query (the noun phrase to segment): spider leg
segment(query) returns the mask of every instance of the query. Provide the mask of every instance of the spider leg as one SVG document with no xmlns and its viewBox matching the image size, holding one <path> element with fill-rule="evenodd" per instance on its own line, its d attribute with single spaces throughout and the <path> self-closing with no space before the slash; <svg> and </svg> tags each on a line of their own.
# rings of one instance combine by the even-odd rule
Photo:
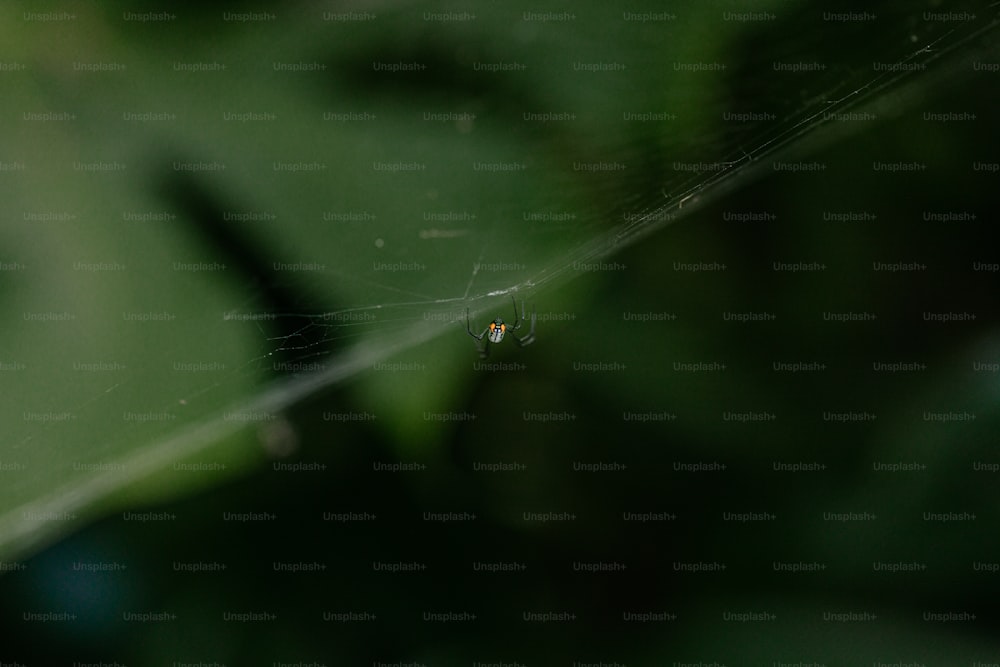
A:
<svg viewBox="0 0 1000 667">
<path fill-rule="evenodd" d="M 521 338 L 511 333 L 511 337 L 519 347 L 524 347 L 531 344 L 535 341 L 536 312 L 533 310 L 531 318 L 531 325 L 528 334 Z"/>
<path fill-rule="evenodd" d="M 515 315 L 515 319 L 514 323 L 510 328 L 511 331 L 519 329 L 522 317 L 518 317 L 518 312 L 516 306 L 516 302 L 512 294 L 512 302 L 514 310 Z M 523 313 L 524 305 L 522 301 L 522 315 Z"/>
<path fill-rule="evenodd" d="M 478 341 L 481 341 L 486 334 L 489 328 L 489 326 L 480 334 L 478 336 L 472 333 L 471 328 L 469 321 L 469 311 L 467 307 L 467 331 L 469 335 Z"/>
<path fill-rule="evenodd" d="M 485 344 L 481 346 L 480 343 L 486 335 L 489 330 L 489 326 L 486 327 L 481 334 L 477 335 L 472 333 L 469 318 L 469 310 L 467 307 L 467 332 L 476 342 L 476 347 L 482 359 L 488 358 L 489 352 L 490 341 L 487 337 Z"/>
</svg>

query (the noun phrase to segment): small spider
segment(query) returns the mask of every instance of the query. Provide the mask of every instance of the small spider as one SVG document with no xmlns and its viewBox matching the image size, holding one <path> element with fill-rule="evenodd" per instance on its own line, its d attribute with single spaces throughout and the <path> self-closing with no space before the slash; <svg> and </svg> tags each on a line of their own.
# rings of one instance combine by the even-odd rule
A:
<svg viewBox="0 0 1000 667">
<path fill-rule="evenodd" d="M 535 341 L 535 334 L 536 314 L 533 308 L 530 331 L 525 337 L 519 338 L 512 333 L 521 327 L 522 320 L 526 319 L 524 302 L 522 300 L 522 310 L 520 318 L 517 312 L 516 303 L 512 295 L 512 301 L 515 314 L 515 323 L 509 328 L 500 317 L 495 318 L 482 333 L 477 335 L 472 332 L 469 322 L 469 311 L 467 307 L 467 333 L 477 341 L 476 347 L 483 359 L 489 357 L 490 343 L 501 343 L 505 334 L 510 333 L 511 337 L 519 347 L 524 347 Z M 487 336 L 486 343 L 482 347 L 477 343 Z"/>
</svg>

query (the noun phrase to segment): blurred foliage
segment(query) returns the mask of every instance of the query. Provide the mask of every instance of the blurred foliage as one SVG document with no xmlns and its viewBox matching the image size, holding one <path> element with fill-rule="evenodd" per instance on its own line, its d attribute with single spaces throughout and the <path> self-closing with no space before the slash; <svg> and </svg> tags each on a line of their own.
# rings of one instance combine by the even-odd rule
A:
<svg viewBox="0 0 1000 667">
<path fill-rule="evenodd" d="M 992 461 L 998 419 L 996 374 L 970 372 L 973 361 L 998 359 L 996 274 L 970 271 L 973 260 L 995 261 L 995 175 L 970 170 L 971 161 L 995 161 L 996 73 L 972 73 L 971 63 L 998 57 L 985 7 L 882 3 L 878 21 L 817 27 L 817 10 L 804 3 L 755 7 L 777 15 L 766 22 L 718 21 L 730 2 L 675 8 L 676 19 L 639 27 L 619 20 L 620 8 L 485 5 L 461 25 L 422 20 L 423 5 L 371 6 L 379 20 L 348 25 L 320 20 L 317 7 L 282 8 L 274 25 L 222 23 L 219 6 L 187 6 L 166 24 L 123 21 L 126 4 L 93 5 L 58 24 L 22 20 L 0 26 L 6 61 L 28 63 L 27 71 L 0 73 L 17 93 L 0 100 L 4 161 L 23 161 L 29 168 L 2 176 L 4 261 L 24 264 L 0 284 L 3 350 L 26 370 L 4 374 L 2 462 L 22 466 L 0 477 L 0 542 L 5 564 L 0 623 L 18 631 L 0 659 L 26 662 L 45 646 L 45 663 L 102 660 L 132 664 L 417 661 L 425 664 L 708 661 L 951 664 L 995 656 L 996 578 L 970 566 L 997 557 L 993 476 L 971 471 L 972 461 Z M 510 310 L 508 289 L 538 310 L 538 342 L 531 347 L 497 346 L 492 361 L 525 366 L 518 372 L 476 371 L 463 309 L 471 305 L 474 328 Z M 690 194 L 675 224 L 616 250 L 619 222 Z M 798 124 L 853 93 L 880 117 L 854 125 Z M 823 163 L 822 175 L 774 170 L 764 147 L 789 137 L 798 159 Z M 875 80 L 871 63 L 898 61 L 934 43 L 927 71 Z M 728 182 L 679 170 L 674 163 L 739 161 L 760 151 Z M 479 217 L 447 226 L 455 237 L 427 238 L 427 212 L 471 211 Z M 766 625 L 719 623 L 723 611 L 768 611 L 778 618 Z M 474 161 L 523 161 L 526 173 L 501 175 L 469 171 Z M 976 612 L 975 624 L 928 624 L 920 610 Z M 373 61 L 430 63 L 419 77 L 373 72 Z M 546 226 L 523 219 L 523 211 L 575 211 L 574 224 Z M 873 611 L 878 624 L 822 624 L 829 611 Z M 773 512 L 775 522 L 732 526 L 718 518 L 727 511 Z M 129 74 L 71 72 L 73 61 L 127 62 Z M 971 25 L 921 20 L 922 11 L 980 11 Z M 522 573 L 488 576 L 471 570 L 473 561 L 526 563 Z M 573 268 L 588 247 L 623 270 L 589 272 Z M 920 561 L 928 571 L 889 575 L 872 570 L 872 561 Z M 479 616 L 470 623 L 423 623 L 423 611 L 469 611 Z M 573 123 L 522 124 L 524 111 L 575 112 Z M 872 462 L 923 462 L 927 471 L 900 475 L 873 473 Z M 393 575 L 372 571 L 372 561 L 427 563 L 427 571 Z M 567 25 L 519 20 L 522 11 L 576 11 Z M 878 360 L 924 362 L 923 373 L 873 374 Z M 922 321 L 924 311 L 976 312 L 975 322 L 940 324 Z M 172 72 L 177 61 L 227 63 L 224 75 Z M 976 511 L 976 522 L 929 524 L 924 511 Z M 578 61 L 627 63 L 624 73 L 566 73 Z M 872 173 L 876 161 L 919 161 L 929 168 L 906 174 Z M 521 612 L 576 612 L 573 623 L 526 624 Z M 871 411 L 874 422 L 839 424 L 822 420 L 823 411 Z M 471 74 L 472 62 L 528 63 L 516 74 Z M 928 123 L 922 113 L 975 110 L 975 123 Z M 726 562 L 723 572 L 679 576 L 674 562 Z M 925 410 L 975 412 L 972 423 L 926 423 Z M 773 561 L 824 562 L 823 573 L 774 573 Z M 871 271 L 873 262 L 925 262 L 927 271 L 904 274 Z M 629 109 L 669 111 L 670 123 L 623 123 Z M 671 622 L 623 623 L 622 610 L 675 613 Z M 375 162 L 422 162 L 425 171 L 393 175 L 372 171 Z M 66 610 L 78 620 L 47 624 L 24 621 L 21 613 Z M 174 112 L 177 121 L 154 124 L 122 121 L 125 112 Z M 602 160 L 626 163 L 621 173 L 586 174 L 571 165 Z M 772 462 L 822 462 L 823 473 L 775 473 Z M 581 574 L 572 562 L 625 562 L 625 572 Z M 522 512 L 573 512 L 577 520 L 544 524 L 522 520 Z M 675 520 L 640 524 L 621 521 L 623 511 L 673 513 Z M 723 412 L 773 412 L 774 421 L 746 424 L 719 419 Z M 876 513 L 877 521 L 830 524 L 820 516 L 845 511 Z M 63 124 L 20 121 L 22 111 L 76 113 Z M 331 124 L 323 113 L 375 113 L 379 123 Z M 427 124 L 423 112 L 475 113 L 475 122 Z M 675 62 L 729 62 L 716 74 L 677 72 Z M 829 64 L 808 75 L 773 72 L 777 61 Z M 924 211 L 978 211 L 975 221 L 926 221 Z M 825 323 L 823 312 L 875 312 L 871 322 Z M 186 174 L 171 165 L 190 161 L 225 162 L 227 170 Z M 124 162 L 122 173 L 80 173 L 73 162 Z M 275 113 L 271 125 L 222 121 L 223 113 Z M 123 623 L 122 614 L 164 611 L 177 617 L 162 623 Z M 320 573 L 276 573 L 274 562 L 322 562 Z M 773 270 L 772 262 L 821 262 L 827 269 L 792 274 Z M 773 113 L 773 122 L 724 123 L 726 111 Z M 422 513 L 475 512 L 476 521 L 437 525 Z M 329 223 L 325 211 L 374 211 L 371 221 Z M 521 462 L 521 473 L 477 473 L 476 462 Z M 775 373 L 774 361 L 823 363 L 823 371 Z M 175 571 L 177 562 L 223 563 L 226 570 L 197 574 Z M 175 262 L 221 262 L 225 272 L 177 272 Z M 224 613 L 275 613 L 266 623 L 223 623 Z M 579 462 L 623 463 L 620 473 L 575 473 Z M 870 211 L 877 217 L 856 223 L 825 220 L 826 212 Z M 325 164 L 309 175 L 275 172 L 274 162 Z M 676 462 L 723 462 L 724 472 L 678 472 Z M 375 622 L 335 623 L 323 613 L 369 611 Z M 313 72 L 268 72 L 278 61 L 323 63 Z M 373 462 L 425 464 L 423 472 L 378 473 Z M 722 312 L 774 312 L 774 321 L 736 323 Z M 45 324 L 21 318 L 27 312 L 72 313 L 70 321 Z M 280 312 L 274 321 L 227 321 L 230 312 Z M 268 511 L 276 520 L 240 525 L 224 515 Z M 425 272 L 375 271 L 376 262 L 422 263 Z M 725 363 L 722 372 L 679 372 L 674 363 Z M 376 520 L 338 523 L 323 513 L 370 512 Z M 169 211 L 162 221 L 125 221 L 121 212 Z M 81 271 L 75 262 L 119 262 L 122 272 Z M 113 374 L 74 372 L 74 364 L 119 363 Z M 323 271 L 274 271 L 274 262 L 323 264 Z M 73 212 L 69 220 L 24 220 L 21 212 Z M 222 372 L 177 372 L 177 363 L 221 364 Z M 132 512 L 166 512 L 166 522 L 127 521 Z M 674 264 L 724 263 L 725 271 L 684 271 Z M 171 320 L 136 323 L 122 313 L 163 313 Z M 121 571 L 90 573 L 80 563 L 123 563 Z M 233 221 L 229 212 L 271 212 L 273 219 Z M 670 313 L 652 324 L 629 321 L 626 313 Z M 64 512 L 71 521 L 40 521 L 25 512 Z M 475 263 L 514 263 L 512 271 L 475 271 Z M 736 221 L 729 213 L 769 212 L 767 221 Z M 376 414 L 375 420 L 341 422 L 327 414 Z M 525 418 L 527 413 L 571 416 L 545 425 Z M 382 362 L 413 365 L 417 372 L 380 372 Z M 642 423 L 624 417 L 646 412 L 674 417 Z M 588 372 L 587 363 L 620 364 L 622 371 Z M 296 474 L 280 468 L 298 462 L 320 469 Z M 25 413 L 74 416 L 45 424 Z M 190 473 L 185 465 L 227 466 L 221 471 Z M 295 364 L 317 364 L 317 375 L 294 373 Z M 471 11 L 441 3 L 426 11 Z"/>
</svg>

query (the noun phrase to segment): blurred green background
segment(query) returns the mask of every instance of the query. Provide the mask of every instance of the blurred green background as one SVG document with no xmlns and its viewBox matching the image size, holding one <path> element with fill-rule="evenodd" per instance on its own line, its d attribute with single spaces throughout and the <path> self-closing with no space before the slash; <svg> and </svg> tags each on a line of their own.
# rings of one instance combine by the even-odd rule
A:
<svg viewBox="0 0 1000 667">
<path fill-rule="evenodd" d="M 362 6 L 291 4 L 268 11 L 232 3 L 151 11 L 116 2 L 46 10 L 21 2 L 0 23 L 0 118 L 2 434 L 0 441 L 0 662 L 27 664 L 674 664 L 956 664 L 1000 661 L 996 632 L 998 363 L 996 188 L 997 39 L 986 3 L 883 3 L 868 9 L 712 2 L 675 6 L 384 4 Z M 521 349 L 506 341 L 483 363 L 464 329 L 511 317 L 511 295 L 537 313 L 537 343 Z"/>
</svg>

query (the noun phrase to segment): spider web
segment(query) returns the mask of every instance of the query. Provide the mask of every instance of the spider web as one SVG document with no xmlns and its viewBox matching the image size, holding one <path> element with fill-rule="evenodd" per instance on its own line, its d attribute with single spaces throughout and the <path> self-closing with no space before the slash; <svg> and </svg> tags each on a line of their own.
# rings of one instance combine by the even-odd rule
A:
<svg viewBox="0 0 1000 667">
<path fill-rule="evenodd" d="M 991 6 L 961 20 L 925 18 L 911 10 L 879 9 L 879 20 L 831 18 L 805 6 L 765 20 L 721 20 L 727 7 L 715 4 L 683 17 L 657 10 L 639 22 L 597 12 L 573 18 L 573 30 L 510 15 L 511 7 L 483 7 L 481 25 L 508 26 L 511 39 L 499 43 L 443 26 L 428 27 L 408 41 L 387 37 L 329 52 L 329 28 L 303 16 L 297 29 L 282 29 L 263 53 L 252 35 L 192 55 L 184 42 L 175 61 L 227 60 L 226 49 L 256 55 L 242 60 L 225 101 L 210 109 L 217 121 L 210 137 L 198 136 L 213 82 L 181 72 L 147 91 L 112 82 L 88 103 L 76 98 L 72 87 L 53 85 L 39 108 L 70 107 L 96 117 L 112 102 L 125 109 L 173 108 L 193 118 L 188 130 L 135 129 L 115 158 L 129 164 L 155 154 L 169 167 L 144 171 L 170 213 L 205 237 L 185 247 L 155 214 L 128 227 L 135 247 L 167 247 L 182 268 L 173 268 L 175 300 L 160 295 L 163 273 L 140 265 L 115 286 L 121 293 L 101 305 L 120 327 L 109 334 L 78 333 L 89 359 L 129 358 L 116 380 L 96 372 L 67 387 L 12 385 L 3 462 L 45 475 L 19 475 L 4 486 L 0 532 L 8 544 L 58 531 L 24 516 L 74 511 L 235 433 L 260 414 L 275 415 L 316 392 L 443 335 L 462 342 L 455 353 L 476 357 L 464 328 L 467 307 L 474 327 L 508 313 L 510 297 L 536 308 L 538 344 L 544 344 L 546 323 L 566 317 L 548 298 L 556 288 L 578 276 L 617 271 L 615 252 L 688 217 L 782 163 L 800 169 L 812 151 L 891 114 L 943 79 L 970 76 L 975 63 L 996 64 L 995 17 Z M 55 193 L 43 177 L 32 194 L 11 193 L 12 210 L 43 211 L 64 201 L 84 219 L 103 220 L 150 207 L 148 193 L 119 187 L 105 198 L 91 196 L 92 183 L 75 181 Z M 13 245 L 65 247 L 88 237 L 21 225 L 10 232 Z M 26 324 L 16 332 L 41 350 L 36 364 L 79 362 L 61 338 L 40 336 Z M 312 62 L 330 66 L 323 80 L 252 76 L 279 62 Z M 261 131 L 244 91 L 275 91 L 267 114 L 285 121 L 280 131 Z M 152 318 L 174 309 L 185 314 L 153 334 L 120 313 Z M 54 468 L 68 442 L 83 443 L 77 460 L 88 475 Z M 412 7 L 386 13 L 383 24 L 405 31 Z M 430 73 L 410 77 L 373 66 L 424 64 Z M 13 154 L 34 154 L 37 138 L 28 133 L 11 142 Z M 188 174 L 186 165 L 218 162 L 241 167 Z M 67 304 L 108 288 L 95 277 L 93 292 L 67 290 Z M 204 279 L 214 262 L 227 264 L 228 281 Z M 151 383 L 150 371 L 173 362 L 182 368 Z M 816 26 L 831 39 L 810 41 L 802 25 Z M 33 294 L 26 313 L 58 300 Z M 52 260 L 26 251 L 27 264 Z M 109 255 L 107 248 L 90 248 L 92 259 Z M 145 68 L 164 67 L 160 53 Z"/>
<path fill-rule="evenodd" d="M 796 160 L 894 113 L 920 95 L 919 88 L 955 75 L 966 75 L 984 38 L 997 27 L 987 11 L 979 16 L 965 12 L 966 21 L 928 20 L 893 43 L 874 41 L 855 51 L 814 51 L 780 26 L 761 31 L 747 42 L 780 36 L 790 69 L 811 73 L 795 81 L 796 95 L 787 95 L 789 73 L 779 73 L 776 62 L 748 59 L 735 66 L 728 62 L 696 63 L 708 71 L 721 66 L 726 73 L 721 82 L 709 82 L 697 109 L 687 106 L 684 76 L 669 79 L 681 92 L 671 97 L 674 111 L 646 112 L 661 121 L 643 121 L 641 130 L 592 146 L 595 161 L 575 160 L 570 171 L 564 159 L 553 182 L 540 191 L 520 185 L 491 205 L 448 205 L 447 196 L 430 186 L 422 204 L 423 222 L 410 231 L 425 247 L 409 255 L 411 262 L 453 274 L 448 280 L 399 279 L 398 275 L 334 270 L 337 282 L 361 284 L 369 297 L 367 303 L 321 312 L 306 310 L 271 314 L 291 327 L 278 335 L 259 325 L 266 352 L 249 363 L 258 365 L 282 357 L 272 370 L 311 371 L 323 366 L 316 363 L 359 340 L 422 342 L 439 333 L 458 335 L 470 310 L 473 331 L 495 317 L 507 318 L 510 298 L 543 304 L 547 293 L 582 273 L 620 269 L 613 257 L 617 251 L 685 218 L 771 170 L 809 168 Z M 876 15 L 864 12 L 823 12 L 823 21 L 833 23 L 844 42 L 857 44 Z M 711 118 L 745 115 L 749 121 L 695 124 L 690 132 L 670 124 L 685 114 Z M 549 128 L 541 125 L 512 134 L 526 145 L 547 143 Z M 459 261 L 437 266 L 433 246 L 460 246 Z M 384 239 L 358 230 L 377 258 L 391 248 Z M 618 127 L 637 104 L 629 99 L 608 115 Z M 538 325 L 566 315 L 543 306 L 538 313 Z M 460 183 L 478 196 L 484 192 L 473 178 Z M 593 168 L 600 178 L 581 178 L 580 171 Z M 670 61 L 676 71 L 685 72 L 686 62 Z M 749 53 L 775 53 L 766 49 L 748 48 Z M 522 154 L 523 164 L 540 165 Z"/>
</svg>

